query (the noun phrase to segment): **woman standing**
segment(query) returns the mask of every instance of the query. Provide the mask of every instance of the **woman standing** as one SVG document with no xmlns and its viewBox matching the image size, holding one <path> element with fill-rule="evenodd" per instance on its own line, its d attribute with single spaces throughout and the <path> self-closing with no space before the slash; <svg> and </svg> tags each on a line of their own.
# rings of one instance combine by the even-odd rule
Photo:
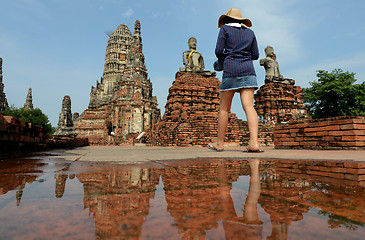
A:
<svg viewBox="0 0 365 240">
<path fill-rule="evenodd" d="M 218 23 L 218 28 L 220 28 L 215 51 L 219 65 L 223 64 L 223 72 L 222 81 L 220 89 L 220 104 L 218 120 L 218 135 L 217 142 L 208 144 L 208 148 L 217 151 L 223 151 L 225 134 L 228 122 L 228 113 L 230 112 L 232 100 L 236 91 L 240 93 L 241 102 L 247 118 L 248 126 L 250 135 L 250 139 L 246 151 L 251 152 L 263 152 L 259 149 L 258 140 L 258 116 L 253 104 L 254 95 L 254 91 L 258 88 L 255 70 L 253 64 L 253 60 L 259 59 L 259 53 L 256 38 L 254 32 L 249 27 L 253 26 L 250 20 L 242 17 L 242 13 L 238 9 L 230 8 L 225 15 L 220 16 Z"/>
</svg>

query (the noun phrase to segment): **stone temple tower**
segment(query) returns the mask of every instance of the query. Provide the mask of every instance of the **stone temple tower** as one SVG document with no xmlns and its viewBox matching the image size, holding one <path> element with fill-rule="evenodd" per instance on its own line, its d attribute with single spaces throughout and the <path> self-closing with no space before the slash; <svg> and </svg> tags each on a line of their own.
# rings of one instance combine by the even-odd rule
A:
<svg viewBox="0 0 365 240">
<path fill-rule="evenodd" d="M 26 110 L 33 110 L 32 95 L 32 89 L 30 88 L 29 87 L 28 92 L 25 103 L 23 108 Z"/>
<path fill-rule="evenodd" d="M 116 143 L 122 143 L 131 139 L 135 136 L 148 129 L 160 119 L 160 110 L 158 109 L 157 98 L 152 95 L 152 83 L 148 77 L 144 55 L 142 51 L 141 24 L 136 20 L 133 35 L 126 25 L 122 24 L 117 27 L 109 37 L 106 49 L 103 75 L 100 80 L 91 89 L 88 109 L 83 112 L 74 124 L 78 136 L 87 137 L 90 144 L 105 144 L 108 138 L 108 133 L 107 126 L 111 124 L 115 133 L 114 138 Z"/>
<path fill-rule="evenodd" d="M 52 135 L 61 136 L 74 136 L 76 135 L 75 130 L 73 124 L 71 109 L 71 98 L 67 95 L 63 97 L 61 113 L 59 115 L 59 120 L 58 125 L 54 134 Z"/>
<path fill-rule="evenodd" d="M 0 59 L 0 112 L 3 112 L 8 106 L 8 104 L 5 93 L 4 92 L 3 76 L 2 71 L 2 61 L 3 61 L 1 57 Z"/>
</svg>

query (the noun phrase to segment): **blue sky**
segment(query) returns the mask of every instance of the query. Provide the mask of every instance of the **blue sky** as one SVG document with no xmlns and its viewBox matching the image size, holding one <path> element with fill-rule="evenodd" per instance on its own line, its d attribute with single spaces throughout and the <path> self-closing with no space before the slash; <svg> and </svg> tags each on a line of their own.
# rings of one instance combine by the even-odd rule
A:
<svg viewBox="0 0 365 240">
<path fill-rule="evenodd" d="M 3 59 L 3 80 L 5 91 L 9 104 L 19 107 L 23 107 L 29 86 L 33 91 L 33 105 L 47 114 L 53 126 L 57 126 L 63 96 L 70 95 L 72 103 L 72 111 L 81 113 L 88 107 L 90 89 L 102 75 L 107 41 L 108 37 L 106 33 L 112 31 L 121 24 L 126 24 L 132 32 L 135 20 L 140 20 L 144 53 L 149 76 L 153 84 L 154 92 L 158 99 L 159 107 L 163 113 L 169 88 L 174 80 L 175 74 L 182 65 L 182 52 L 187 49 L 187 39 L 193 35 L 198 40 L 197 49 L 204 57 L 206 69 L 213 70 L 212 64 L 215 60 L 214 50 L 218 33 L 217 24 L 218 18 L 231 7 L 240 9 L 245 17 L 250 18 L 259 44 L 260 58 L 264 57 L 264 48 L 268 45 L 273 45 L 283 76 L 296 80 L 296 85 L 308 87 L 310 81 L 316 80 L 316 70 L 324 70 L 331 71 L 336 68 L 355 73 L 359 84 L 365 80 L 365 1 L 355 0 L 340 1 L 336 0 L 191 0 L 12 0 L 0 0 L 0 55 Z M 263 85 L 265 72 L 256 60 L 255 65 L 259 85 Z M 246 119 L 236 96 L 232 108 L 239 118 Z"/>
</svg>

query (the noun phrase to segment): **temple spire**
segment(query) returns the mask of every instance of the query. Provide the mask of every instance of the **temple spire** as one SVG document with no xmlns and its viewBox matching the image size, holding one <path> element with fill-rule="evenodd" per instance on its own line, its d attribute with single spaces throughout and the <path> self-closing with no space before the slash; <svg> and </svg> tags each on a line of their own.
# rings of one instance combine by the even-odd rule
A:
<svg viewBox="0 0 365 240">
<path fill-rule="evenodd" d="M 139 20 L 136 20 L 134 29 L 134 33 L 133 35 L 137 41 L 138 40 L 140 42 L 142 42 L 141 33 L 141 25 Z"/>
<path fill-rule="evenodd" d="M 3 76 L 2 71 L 2 58 L 0 58 L 0 112 L 3 112 L 8 106 L 8 104 L 5 93 L 4 92 Z"/>
<path fill-rule="evenodd" d="M 32 90 L 33 89 L 29 88 L 28 93 L 26 99 L 26 101 L 24 105 L 24 109 L 27 110 L 33 110 L 32 95 Z"/>
</svg>

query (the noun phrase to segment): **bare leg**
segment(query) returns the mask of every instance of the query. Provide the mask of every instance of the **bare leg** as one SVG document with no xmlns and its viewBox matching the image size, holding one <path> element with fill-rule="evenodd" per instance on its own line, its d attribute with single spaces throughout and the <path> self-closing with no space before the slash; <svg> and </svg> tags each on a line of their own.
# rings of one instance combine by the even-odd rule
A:
<svg viewBox="0 0 365 240">
<path fill-rule="evenodd" d="M 258 138 L 258 116 L 253 104 L 254 94 L 254 88 L 242 88 L 244 89 L 240 89 L 240 94 L 242 106 L 247 118 L 248 125 L 250 137 L 248 148 L 251 150 L 257 150 L 259 149 Z"/>
<path fill-rule="evenodd" d="M 250 179 L 249 190 L 244 206 L 243 218 L 246 223 L 256 224 L 260 224 L 263 223 L 259 220 L 258 216 L 257 207 L 258 200 L 260 196 L 261 190 L 259 171 L 259 160 L 257 159 L 253 159 L 248 161 L 251 169 L 251 174 Z"/>
<path fill-rule="evenodd" d="M 223 149 L 224 147 L 224 142 L 225 134 L 228 123 L 228 113 L 230 112 L 232 100 L 235 92 L 234 90 L 229 90 L 231 91 L 221 91 L 220 94 L 220 105 L 218 117 L 218 130 L 217 143 L 213 145 L 218 149 Z"/>
</svg>

